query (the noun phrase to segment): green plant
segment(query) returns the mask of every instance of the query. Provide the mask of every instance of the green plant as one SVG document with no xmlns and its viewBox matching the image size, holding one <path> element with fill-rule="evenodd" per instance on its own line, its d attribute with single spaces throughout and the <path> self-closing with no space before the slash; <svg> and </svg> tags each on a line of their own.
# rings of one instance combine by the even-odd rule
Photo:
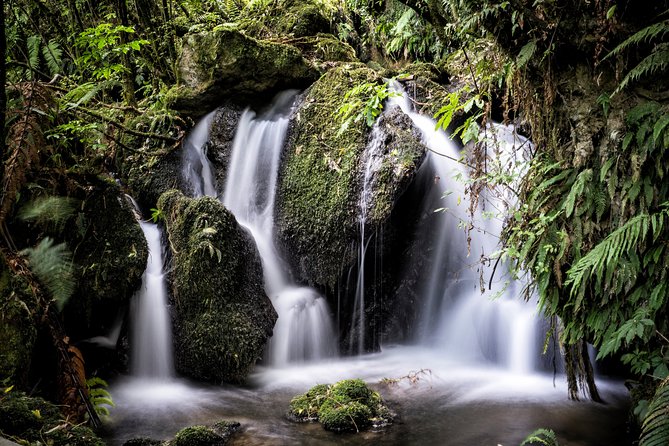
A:
<svg viewBox="0 0 669 446">
<path fill-rule="evenodd" d="M 114 407 L 115 405 L 108 389 L 108 383 L 104 380 L 96 376 L 94 376 L 86 380 L 86 384 L 88 389 L 90 402 L 93 406 L 96 413 L 100 416 L 110 416 L 109 408 Z"/>
<path fill-rule="evenodd" d="M 389 90 L 387 83 L 379 84 L 370 82 L 357 85 L 346 92 L 344 98 L 346 102 L 337 110 L 336 115 L 341 124 L 338 134 L 345 132 L 352 122 L 358 122 L 364 119 L 367 126 L 372 127 L 376 119 L 382 112 L 385 100 L 390 97 L 397 96 L 398 94 Z"/>
<path fill-rule="evenodd" d="M 49 292 L 56 303 L 58 310 L 62 310 L 65 305 L 76 289 L 76 283 L 73 272 L 73 267 L 71 259 L 71 253 L 65 243 L 55 244 L 49 236 L 40 241 L 38 245 L 32 248 L 28 248 L 21 251 L 20 254 L 27 257 L 30 269 Z"/>
<path fill-rule="evenodd" d="M 163 209 L 156 208 L 152 208 L 150 209 L 151 213 L 151 219 L 153 223 L 157 223 L 165 220 L 165 216 L 163 211 L 161 210 Z"/>
<path fill-rule="evenodd" d="M 643 420 L 639 442 L 639 446 L 659 446 L 669 444 L 669 417 L 666 415 L 669 410 L 669 382 L 666 378 L 657 389 L 652 399 L 648 405 L 646 415 Z"/>
<path fill-rule="evenodd" d="M 557 439 L 556 435 L 553 430 L 541 428 L 534 431 L 527 436 L 519 446 L 526 446 L 537 444 L 547 446 L 559 446 L 559 443 Z"/>
<path fill-rule="evenodd" d="M 33 221 L 37 224 L 43 227 L 47 227 L 51 226 L 57 230 L 62 230 L 65 223 L 75 212 L 78 201 L 72 198 L 59 196 L 44 196 L 35 199 L 22 207 L 17 214 L 18 218 L 25 221 Z"/>
</svg>

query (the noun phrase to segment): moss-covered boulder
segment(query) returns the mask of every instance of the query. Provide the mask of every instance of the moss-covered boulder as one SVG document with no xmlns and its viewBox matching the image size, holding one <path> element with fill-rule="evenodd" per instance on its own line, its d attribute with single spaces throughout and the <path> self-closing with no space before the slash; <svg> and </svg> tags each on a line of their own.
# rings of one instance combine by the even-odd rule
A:
<svg viewBox="0 0 669 446">
<path fill-rule="evenodd" d="M 127 304 L 141 282 L 141 278 L 146 266 L 148 250 L 145 238 L 130 205 L 118 187 L 113 181 L 101 178 L 91 179 L 89 191 L 83 199 L 79 210 L 66 230 L 65 237 L 74 254 L 73 259 L 78 268 L 78 289 L 65 307 L 66 330 L 74 340 L 104 334 L 102 329 L 112 324 L 120 308 Z"/>
<path fill-rule="evenodd" d="M 48 444 L 56 446 L 64 445 L 79 446 L 104 446 L 104 442 L 90 429 L 81 425 L 74 425 L 64 422 L 64 418 L 57 406 L 41 398 L 29 397 L 22 393 L 14 391 L 0 393 L 0 437 L 7 437 L 17 441 L 24 441 L 33 444 Z"/>
<path fill-rule="evenodd" d="M 326 0 L 279 0 L 277 1 L 267 2 L 245 8 L 240 19 L 240 24 L 244 31 L 258 38 L 265 38 L 279 36 L 288 36 L 296 38 L 315 35 L 319 33 L 328 33 L 334 31 L 331 22 L 338 10 L 333 2 Z"/>
<path fill-rule="evenodd" d="M 174 108 L 195 117 L 200 116 L 219 105 L 229 98 L 235 98 L 240 101 L 247 101 L 256 96 L 288 88 L 302 88 L 317 79 L 319 74 L 294 46 L 255 39 L 246 35 L 234 27 L 220 26 L 213 30 L 187 35 L 183 38 L 182 48 L 177 65 L 177 85 L 168 94 L 168 103 Z"/>
<path fill-rule="evenodd" d="M 261 262 L 252 238 L 236 221 L 233 215 L 216 199 L 209 197 L 190 199 L 177 190 L 167 192 L 160 197 L 158 205 L 164 214 L 174 262 L 172 286 L 175 324 L 175 356 L 177 372 L 204 381 L 240 383 L 244 381 L 263 351 L 267 340 L 271 335 L 277 315 L 269 299 L 264 292 Z"/>
<path fill-rule="evenodd" d="M 15 384 L 23 384 L 27 377 L 31 362 L 31 358 L 37 335 L 37 330 L 33 314 L 26 302 L 31 303 L 26 292 L 27 285 L 18 277 L 10 273 L 4 256 L 0 256 L 0 293 L 3 297 L 0 303 L 0 382 L 6 381 Z"/>
<path fill-rule="evenodd" d="M 341 122 L 336 118 L 338 109 L 350 101 L 343 96 L 353 87 L 365 83 L 383 84 L 383 80 L 372 70 L 361 64 L 346 64 L 330 70 L 310 88 L 298 109 L 281 168 L 277 200 L 277 236 L 294 270 L 309 283 L 333 289 L 342 272 L 354 263 L 359 236 L 360 197 L 368 162 L 367 148 L 372 137 L 369 127 L 364 123 L 364 119 L 352 122 L 346 131 L 341 131 Z M 371 219 L 367 223 L 377 227 L 389 216 L 394 202 L 411 180 L 425 153 L 418 134 L 412 129 L 410 121 L 401 113 L 397 112 L 381 118 L 379 124 L 381 148 L 375 155 L 372 177 Z"/>
<path fill-rule="evenodd" d="M 313 387 L 307 392 L 292 399 L 290 404 L 289 417 L 295 421 L 319 421 L 325 429 L 337 432 L 358 432 L 373 426 L 379 426 L 386 425 L 392 422 L 393 414 L 384 404 L 379 394 L 371 389 L 361 379 L 350 379 L 340 381 L 333 385 L 318 385 Z"/>
<path fill-rule="evenodd" d="M 222 420 L 210 426 L 199 425 L 187 427 L 179 431 L 173 440 L 169 442 L 169 446 L 221 446 L 227 443 L 228 439 L 240 428 L 240 423 L 233 421 Z"/>
</svg>

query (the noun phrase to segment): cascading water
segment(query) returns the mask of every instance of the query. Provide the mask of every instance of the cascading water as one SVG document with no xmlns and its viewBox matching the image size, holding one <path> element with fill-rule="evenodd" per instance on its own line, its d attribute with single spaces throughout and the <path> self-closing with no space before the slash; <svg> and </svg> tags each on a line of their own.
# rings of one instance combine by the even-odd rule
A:
<svg viewBox="0 0 669 446">
<path fill-rule="evenodd" d="M 212 123 L 216 112 L 212 111 L 199 121 L 183 142 L 183 147 L 182 174 L 185 179 L 192 189 L 192 193 L 196 197 L 207 195 L 210 196 L 216 196 L 216 186 L 212 167 L 207 157 L 206 150 L 206 145 L 209 135 Z"/>
<path fill-rule="evenodd" d="M 364 354 L 365 344 L 365 263 L 367 249 L 372 239 L 366 237 L 366 228 L 367 218 L 372 199 L 372 182 L 374 175 L 381 167 L 383 154 L 383 132 L 377 121 L 372 130 L 370 140 L 365 152 L 365 170 L 363 178 L 361 195 L 359 201 L 359 213 L 360 243 L 358 249 L 358 257 L 357 274 L 352 326 L 349 336 L 349 345 L 353 347 L 357 346 L 357 354 Z"/>
<path fill-rule="evenodd" d="M 333 356 L 336 350 L 336 340 L 327 303 L 314 289 L 298 286 L 291 281 L 274 243 L 274 204 L 280 157 L 289 123 L 289 116 L 294 92 L 286 92 L 278 97 L 270 110 L 258 117 L 253 111 L 247 110 L 242 114 L 235 135 L 225 188 L 222 197 L 223 204 L 234 214 L 239 223 L 250 231 L 257 245 L 262 261 L 266 291 L 279 315 L 268 349 L 268 362 L 275 365 L 284 365 L 289 363 L 320 359 Z M 208 195 L 216 195 L 212 176 L 207 177 L 203 174 L 212 168 L 200 169 L 202 175 L 197 179 L 191 178 L 198 175 L 198 169 L 185 166 L 184 173 L 191 184 L 203 183 L 202 189 Z M 206 143 L 206 137 L 199 135 L 197 144 L 186 145 L 184 150 L 196 152 L 186 155 L 186 159 L 199 159 L 200 147 Z M 205 157 L 201 164 L 209 164 Z"/>
<path fill-rule="evenodd" d="M 168 380 L 174 377 L 171 325 L 167 303 L 167 289 L 163 267 L 161 233 L 158 225 L 139 220 L 140 226 L 146 238 L 149 252 L 147 266 L 142 277 L 142 286 L 133 299 L 132 338 L 131 352 L 132 356 L 131 366 L 133 374 L 138 377 L 164 380 Z"/>
<path fill-rule="evenodd" d="M 431 152 L 428 156 L 429 169 L 424 169 L 422 173 L 432 175 L 432 187 L 425 202 L 426 212 L 442 208 L 434 217 L 439 219 L 429 241 L 432 247 L 427 274 L 423 279 L 424 285 L 419 292 L 424 302 L 418 333 L 420 342 L 442 351 L 452 358 L 467 361 L 491 361 L 515 372 L 531 373 L 535 368 L 540 352 L 537 340 L 541 337 L 542 323 L 535 315 L 535 305 L 526 304 L 519 299 L 521 284 L 504 278 L 503 265 L 498 265 L 496 272 L 498 279 L 489 285 L 487 278 L 494 272 L 480 261 L 496 251 L 502 222 L 491 218 L 482 218 L 481 210 L 477 209 L 474 216 L 476 227 L 470 227 L 468 236 L 462 229 L 469 226 L 468 204 L 463 185 L 467 175 L 462 163 L 458 161 L 461 155 L 455 143 L 442 131 L 436 131 L 434 121 L 413 111 L 399 84 L 395 83 L 391 86 L 403 96 L 390 99 L 390 106 L 399 106 L 421 132 L 425 144 Z M 485 196 L 486 205 L 502 209 L 503 205 L 492 196 Z M 514 144 L 500 138 L 501 152 L 514 150 Z M 485 295 L 480 291 L 483 287 L 490 288 Z"/>
</svg>

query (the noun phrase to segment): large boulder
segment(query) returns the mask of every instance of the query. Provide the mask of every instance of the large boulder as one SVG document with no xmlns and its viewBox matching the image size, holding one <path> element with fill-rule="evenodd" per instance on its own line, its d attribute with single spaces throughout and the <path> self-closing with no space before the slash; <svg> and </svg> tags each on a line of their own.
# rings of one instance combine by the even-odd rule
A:
<svg viewBox="0 0 669 446">
<path fill-rule="evenodd" d="M 175 359 L 177 371 L 184 375 L 205 381 L 239 383 L 244 381 L 261 355 L 268 339 L 271 335 L 277 315 L 269 299 L 264 292 L 262 267 L 258 252 L 251 237 L 236 221 L 233 215 L 216 199 L 209 197 L 194 199 L 188 198 L 178 191 L 174 190 L 162 194 L 158 204 L 164 215 L 173 256 L 172 294 L 174 306 Z"/>
<path fill-rule="evenodd" d="M 338 110 L 351 100 L 344 97 L 347 91 L 361 83 L 383 83 L 375 72 L 361 64 L 346 64 L 330 70 L 310 88 L 297 111 L 281 167 L 277 200 L 277 237 L 294 270 L 308 283 L 333 290 L 339 278 L 355 262 L 359 240 L 360 197 L 369 158 L 367 148 L 375 137 L 381 145 L 375 156 L 374 165 L 370 172 L 371 198 L 367 200 L 368 225 L 376 229 L 387 220 L 396 201 L 412 179 L 425 153 L 425 149 L 407 117 L 397 110 L 381 116 L 375 136 L 363 119 L 352 123 L 345 131 L 341 131 L 341 122 L 336 118 Z"/>
<path fill-rule="evenodd" d="M 172 107 L 197 118 L 230 98 L 234 98 L 238 101 L 247 101 L 269 93 L 288 88 L 302 88 L 318 78 L 319 73 L 310 63 L 303 58 L 299 50 L 289 45 L 255 39 L 246 35 L 234 27 L 222 25 L 211 30 L 184 36 L 181 53 L 177 63 L 177 85 L 168 94 L 168 101 Z"/>
<path fill-rule="evenodd" d="M 141 283 L 141 278 L 146 266 L 148 250 L 145 238 L 130 204 L 114 182 L 103 178 L 89 178 L 90 186 L 79 210 L 65 231 L 65 239 L 74 253 L 73 260 L 77 267 L 77 290 L 65 307 L 66 329 L 73 339 L 78 339 L 101 335 L 113 324 L 119 311 L 125 308 Z"/>
</svg>

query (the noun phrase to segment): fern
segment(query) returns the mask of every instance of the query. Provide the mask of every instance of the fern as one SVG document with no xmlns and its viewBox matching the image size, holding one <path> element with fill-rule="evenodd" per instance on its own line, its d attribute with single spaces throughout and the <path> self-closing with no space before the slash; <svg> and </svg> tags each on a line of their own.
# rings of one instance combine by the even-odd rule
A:
<svg viewBox="0 0 669 446">
<path fill-rule="evenodd" d="M 49 69 L 51 76 L 61 72 L 62 68 L 62 54 L 63 52 L 59 43 L 52 39 L 47 44 L 42 47 L 42 53 Z"/>
<path fill-rule="evenodd" d="M 76 208 L 77 200 L 70 198 L 58 196 L 48 196 L 38 198 L 23 206 L 17 215 L 21 220 L 28 221 L 35 221 L 38 225 L 45 226 L 52 225 L 57 229 L 62 229 L 64 224 L 73 214 Z"/>
<path fill-rule="evenodd" d="M 57 244 L 49 237 L 45 237 L 35 248 L 28 248 L 21 251 L 21 255 L 27 256 L 29 264 L 31 270 L 39 280 L 47 289 L 55 301 L 59 312 L 63 308 L 76 289 L 76 283 L 73 272 L 73 267 L 71 259 L 71 254 L 65 243 Z"/>
<path fill-rule="evenodd" d="M 656 391 L 654 396 L 648 406 L 647 412 L 642 424 L 642 429 L 640 437 L 639 446 L 661 446 L 669 444 L 669 418 L 667 414 L 669 411 L 669 380 L 665 379 Z"/>
<path fill-rule="evenodd" d="M 109 408 L 115 407 L 112 396 L 108 390 L 108 383 L 104 380 L 95 376 L 86 380 L 86 384 L 88 389 L 90 401 L 94 408 L 96 413 L 100 416 L 110 416 Z"/>
<path fill-rule="evenodd" d="M 630 219 L 623 225 L 611 233 L 602 241 L 571 267 L 567 273 L 566 285 L 571 286 L 571 297 L 584 293 L 585 285 L 589 279 L 594 277 L 594 282 L 597 288 L 602 289 L 604 285 L 611 282 L 612 276 L 621 259 L 638 249 L 638 244 L 650 237 L 654 240 L 660 235 L 664 226 L 665 219 L 669 214 L 669 203 L 664 203 L 661 211 L 655 214 L 640 214 Z"/>
<path fill-rule="evenodd" d="M 625 50 L 637 45 L 650 42 L 657 38 L 663 38 L 665 34 L 669 33 L 669 19 L 667 19 L 644 28 L 631 36 L 624 41 L 608 54 L 604 59 L 620 53 Z"/>
<path fill-rule="evenodd" d="M 521 68 L 527 64 L 534 54 L 536 50 L 537 46 L 537 39 L 532 39 L 525 45 L 520 50 L 516 60 L 516 64 L 518 68 Z"/>
<path fill-rule="evenodd" d="M 556 436 L 555 432 L 549 429 L 541 428 L 534 431 L 527 436 L 520 445 L 521 446 L 531 445 L 536 444 L 547 446 L 560 446 Z"/>
<path fill-rule="evenodd" d="M 28 58 L 28 63 L 29 67 L 33 70 L 39 70 L 39 51 L 41 43 L 41 37 L 37 35 L 34 35 L 27 38 Z M 28 77 L 32 78 L 32 73 L 30 73 Z"/>
<path fill-rule="evenodd" d="M 615 94 L 627 87 L 630 83 L 635 82 L 645 77 L 658 73 L 664 73 L 669 65 L 669 43 L 662 43 L 664 44 L 657 45 L 656 48 L 635 67 L 627 73 L 616 89 L 613 94 Z"/>
</svg>

